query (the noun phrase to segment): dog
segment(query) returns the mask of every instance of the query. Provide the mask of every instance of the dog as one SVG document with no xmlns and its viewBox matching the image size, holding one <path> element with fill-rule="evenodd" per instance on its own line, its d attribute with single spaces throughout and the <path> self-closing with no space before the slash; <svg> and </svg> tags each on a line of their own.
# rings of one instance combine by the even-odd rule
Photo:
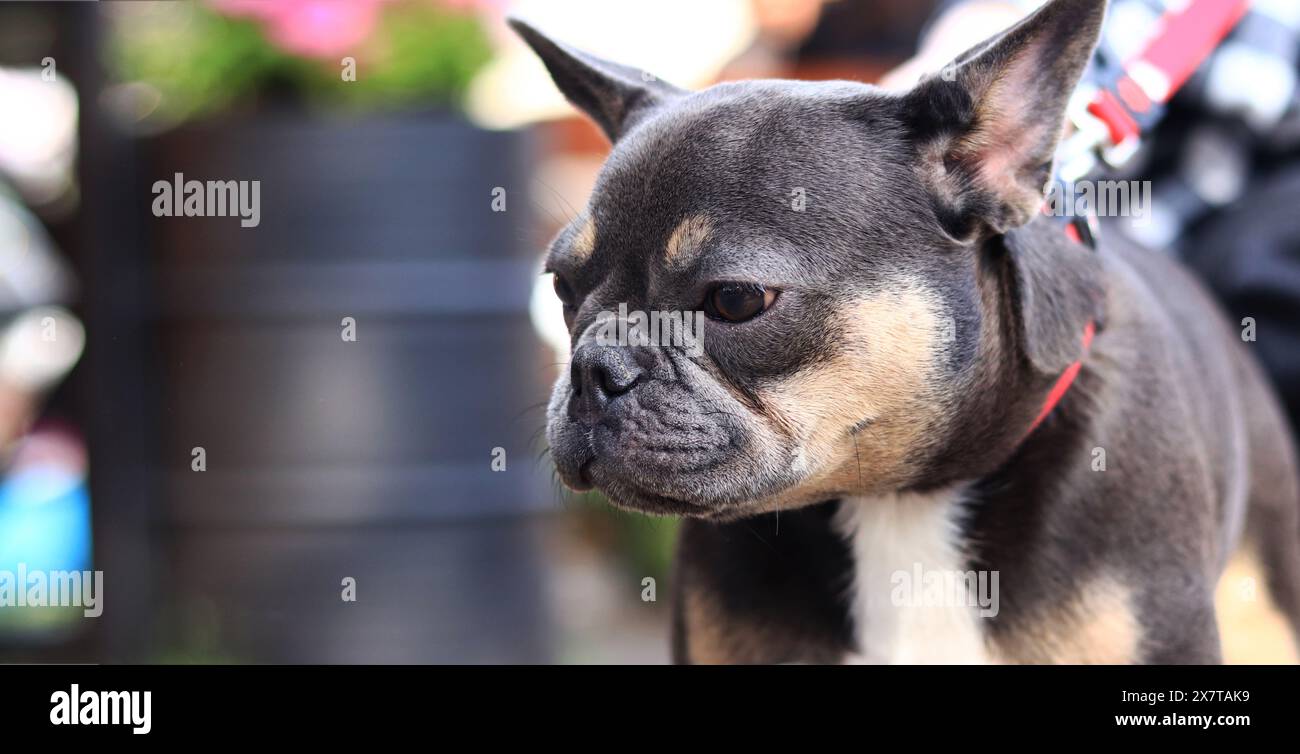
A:
<svg viewBox="0 0 1300 754">
<path fill-rule="evenodd" d="M 1164 255 L 1105 237 L 1095 251 L 1070 239 L 1042 209 L 1070 98 L 1094 50 L 1105 12 L 1104 0 L 1055 0 L 903 94 L 853 82 L 742 81 L 688 93 L 641 71 L 574 50 L 512 19 L 566 98 L 592 118 L 614 144 L 586 209 L 556 237 L 546 258 L 571 336 L 571 364 L 558 378 L 548 408 L 547 438 L 561 478 L 573 490 L 599 489 L 620 508 L 682 519 L 673 580 L 673 659 L 686 663 L 1217 663 L 1223 659 L 1214 599 L 1216 585 L 1233 551 L 1248 547 L 1267 566 L 1272 597 L 1293 628 L 1300 625 L 1300 511 L 1295 454 L 1285 418 L 1247 342 L 1191 275 Z M 635 311 L 704 311 L 698 352 L 669 344 L 612 342 L 599 334 L 620 305 Z M 945 576 L 954 578 L 961 593 L 933 596 Z"/>
</svg>

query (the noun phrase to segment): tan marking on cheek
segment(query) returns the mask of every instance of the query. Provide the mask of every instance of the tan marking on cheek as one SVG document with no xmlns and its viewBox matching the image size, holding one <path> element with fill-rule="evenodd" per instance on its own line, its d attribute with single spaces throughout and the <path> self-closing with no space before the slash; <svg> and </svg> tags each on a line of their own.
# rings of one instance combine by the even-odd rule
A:
<svg viewBox="0 0 1300 754">
<path fill-rule="evenodd" d="M 1293 664 L 1300 661 L 1288 624 L 1266 588 L 1267 581 L 1260 564 L 1257 553 L 1250 549 L 1244 549 L 1233 556 L 1219 582 L 1215 594 L 1216 609 L 1221 635 L 1224 662 L 1228 664 Z"/>
<path fill-rule="evenodd" d="M 580 264 L 587 262 L 591 257 L 595 248 L 596 229 L 592 219 L 587 217 L 571 244 L 569 253 L 574 261 Z"/>
<path fill-rule="evenodd" d="M 1101 577 L 1090 583 L 1066 603 L 1048 609 L 1011 633 L 992 642 L 995 655 L 1003 662 L 1037 664 L 1130 664 L 1138 661 L 1142 631 L 1134 612 L 1130 588 L 1111 577 Z"/>
<path fill-rule="evenodd" d="M 665 248 L 664 257 L 665 263 L 672 268 L 681 269 L 688 265 L 700 252 L 712 230 L 711 221 L 704 215 L 693 215 L 686 218 L 676 227 L 670 236 Z"/>
<path fill-rule="evenodd" d="M 867 298 L 845 312 L 837 339 L 843 346 L 829 361 L 809 367 L 764 394 L 764 401 L 771 409 L 773 421 L 801 447 L 809 481 L 799 491 L 871 492 L 906 478 L 909 453 L 918 448 L 941 412 L 933 375 L 941 351 L 941 311 L 935 296 L 920 285 Z M 865 419 L 871 423 L 855 435 L 850 430 Z"/>
</svg>

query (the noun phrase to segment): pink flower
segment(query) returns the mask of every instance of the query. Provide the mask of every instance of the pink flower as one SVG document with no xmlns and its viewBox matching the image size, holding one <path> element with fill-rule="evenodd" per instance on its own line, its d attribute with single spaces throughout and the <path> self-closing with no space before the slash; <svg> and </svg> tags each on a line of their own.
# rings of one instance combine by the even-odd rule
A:
<svg viewBox="0 0 1300 754">
<path fill-rule="evenodd" d="M 305 57 L 330 58 L 354 52 L 374 31 L 378 22 L 380 7 L 386 0 L 211 0 L 213 7 L 226 15 L 256 18 L 260 21 L 267 39 L 288 53 Z"/>
</svg>

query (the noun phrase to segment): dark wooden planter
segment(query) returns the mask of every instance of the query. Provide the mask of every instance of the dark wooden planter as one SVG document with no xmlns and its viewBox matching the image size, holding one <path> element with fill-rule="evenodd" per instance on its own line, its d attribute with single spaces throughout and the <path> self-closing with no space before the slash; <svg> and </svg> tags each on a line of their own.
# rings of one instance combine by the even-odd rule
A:
<svg viewBox="0 0 1300 754">
<path fill-rule="evenodd" d="M 527 302 L 535 271 L 535 251 L 527 243 L 527 139 L 518 134 L 482 132 L 454 117 L 440 115 L 334 120 L 285 115 L 184 129 L 143 144 L 142 196 L 156 180 L 261 180 L 261 225 L 244 229 L 237 218 L 145 218 L 158 303 L 159 439 L 164 471 L 159 589 L 167 603 L 164 642 L 199 659 L 305 662 L 539 661 L 547 659 L 539 565 L 526 514 L 555 506 L 548 472 L 534 461 L 533 433 L 543 418 L 528 407 L 544 399 L 546 357 L 528 322 Z M 341 601 L 341 579 L 358 581 L 358 602 Z M 492 212 L 492 189 L 506 187 L 508 212 Z M 343 317 L 357 320 L 357 342 L 341 339 Z M 206 450 L 207 471 L 191 470 L 191 448 Z M 491 470 L 494 447 L 507 450 L 507 471 Z"/>
</svg>

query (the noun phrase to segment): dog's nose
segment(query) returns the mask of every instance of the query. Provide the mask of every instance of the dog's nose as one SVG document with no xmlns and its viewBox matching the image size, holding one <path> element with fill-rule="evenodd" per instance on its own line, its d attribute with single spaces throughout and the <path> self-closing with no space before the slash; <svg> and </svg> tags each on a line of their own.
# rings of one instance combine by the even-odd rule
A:
<svg viewBox="0 0 1300 754">
<path fill-rule="evenodd" d="M 593 423 L 612 399 L 629 391 L 641 380 L 644 371 L 632 358 L 625 348 L 592 344 L 585 344 L 578 347 L 573 356 L 570 368 L 570 377 L 573 394 L 570 404 L 570 414 L 587 424 Z"/>
</svg>

